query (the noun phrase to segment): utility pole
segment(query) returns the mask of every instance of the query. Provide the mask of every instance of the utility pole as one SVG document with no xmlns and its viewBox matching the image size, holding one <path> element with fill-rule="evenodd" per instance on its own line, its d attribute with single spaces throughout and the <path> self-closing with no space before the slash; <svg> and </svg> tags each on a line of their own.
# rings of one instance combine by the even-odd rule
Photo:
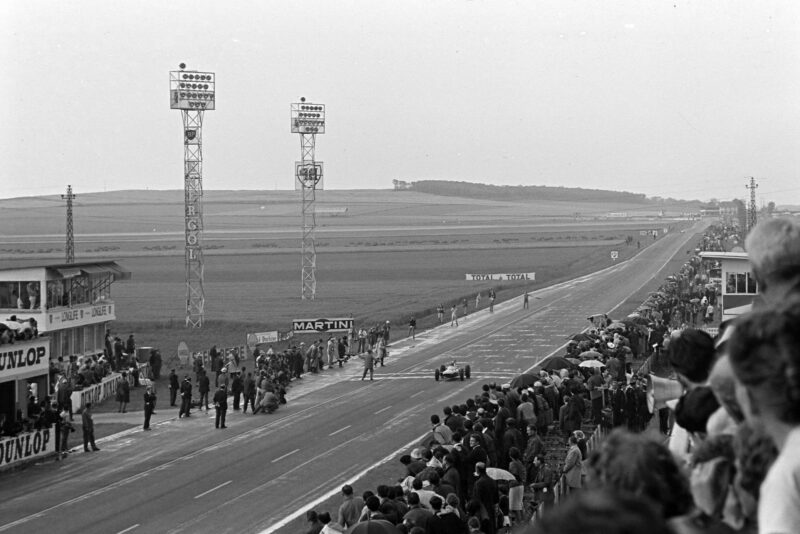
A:
<svg viewBox="0 0 800 534">
<path fill-rule="evenodd" d="M 67 185 L 67 190 L 65 195 L 61 195 L 61 198 L 66 200 L 66 242 L 65 246 L 66 260 L 67 265 L 75 262 L 74 253 L 74 241 L 73 218 L 73 205 L 72 200 L 77 197 L 75 196 L 72 191 L 71 185 Z"/>
<path fill-rule="evenodd" d="M 750 200 L 748 218 L 748 225 L 747 232 L 748 234 L 757 223 L 756 191 L 758 185 L 755 181 L 755 177 L 750 177 L 750 184 L 745 187 L 750 190 Z"/>
</svg>

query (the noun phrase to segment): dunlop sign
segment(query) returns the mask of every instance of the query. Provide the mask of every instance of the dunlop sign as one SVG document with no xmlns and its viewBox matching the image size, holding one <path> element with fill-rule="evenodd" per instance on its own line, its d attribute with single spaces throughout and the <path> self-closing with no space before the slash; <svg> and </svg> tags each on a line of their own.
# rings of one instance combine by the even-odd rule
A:
<svg viewBox="0 0 800 534">
<path fill-rule="evenodd" d="M 488 274 L 466 274 L 466 280 L 471 281 L 508 281 L 531 280 L 535 280 L 535 272 L 530 273 L 510 273 Z"/>
<path fill-rule="evenodd" d="M 293 331 L 295 334 L 306 333 L 331 332 L 348 332 L 354 327 L 354 318 L 336 318 L 334 319 L 299 319 L 293 320 Z"/>
<path fill-rule="evenodd" d="M 27 376 L 34 376 L 38 374 L 47 374 L 49 367 L 49 345 L 47 341 L 42 341 L 34 344 L 20 345 L 3 345 L 0 351 L 0 381 L 24 375 Z"/>
<path fill-rule="evenodd" d="M 51 435 L 51 429 L 45 428 L 36 431 L 18 434 L 17 436 L 0 439 L 0 469 L 2 469 L 22 461 L 45 455 L 55 451 L 55 445 L 54 440 Z"/>
</svg>

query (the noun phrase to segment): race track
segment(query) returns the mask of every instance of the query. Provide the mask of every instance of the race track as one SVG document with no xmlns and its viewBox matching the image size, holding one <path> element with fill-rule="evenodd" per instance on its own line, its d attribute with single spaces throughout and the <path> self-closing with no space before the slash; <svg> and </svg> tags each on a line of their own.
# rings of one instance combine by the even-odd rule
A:
<svg viewBox="0 0 800 534">
<path fill-rule="evenodd" d="M 419 334 L 416 340 L 393 344 L 386 367 L 376 369 L 375 382 L 360 381 L 360 361 L 350 362 L 343 368 L 304 378 L 290 390 L 289 403 L 273 415 L 251 416 L 229 410 L 228 429 L 215 431 L 212 417 L 196 410 L 190 419 L 170 419 L 155 425 L 152 432 L 135 431 L 102 442 L 98 453 L 73 453 L 66 463 L 47 462 L 17 472 L 0 475 L 0 532 L 43 532 L 54 528 L 63 533 L 178 532 L 290 532 L 286 525 L 309 504 L 329 493 L 336 493 L 346 480 L 356 478 L 384 459 L 417 440 L 429 426 L 429 415 L 478 391 L 482 382 L 505 382 L 563 346 L 568 335 L 587 327 L 587 315 L 612 311 L 643 285 L 694 236 L 695 230 L 665 235 L 631 260 L 605 270 L 532 293 L 529 310 L 523 310 L 519 298 L 467 317 L 456 329 L 447 325 Z M 435 383 L 432 369 L 453 358 L 472 367 L 472 380 Z M 167 412 L 163 398 L 157 411 Z M 73 446 L 80 438 L 79 432 L 73 435 Z"/>
</svg>

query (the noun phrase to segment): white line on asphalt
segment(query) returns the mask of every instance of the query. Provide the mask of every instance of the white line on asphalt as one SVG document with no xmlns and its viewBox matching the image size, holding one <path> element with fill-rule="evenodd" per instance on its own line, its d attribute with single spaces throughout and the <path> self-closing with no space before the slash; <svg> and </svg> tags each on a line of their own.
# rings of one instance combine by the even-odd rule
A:
<svg viewBox="0 0 800 534">
<path fill-rule="evenodd" d="M 273 460 L 272 461 L 271 463 L 274 463 L 291 455 L 299 451 L 301 449 L 295 449 L 295 450 L 288 453 L 280 457 Z"/>
<path fill-rule="evenodd" d="M 413 398 L 424 393 L 425 393 L 426 390 L 422 390 L 410 396 L 409 398 Z"/>
<path fill-rule="evenodd" d="M 140 526 L 140 524 L 135 524 L 123 530 L 118 532 L 117 534 L 123 534 L 133 530 L 134 529 Z"/>
<path fill-rule="evenodd" d="M 340 429 L 329 434 L 329 436 L 332 436 L 337 434 L 341 432 L 350 428 L 351 428 L 352 425 L 348 425 Z"/>
<path fill-rule="evenodd" d="M 392 406 L 390 405 L 374 413 L 376 415 L 381 413 L 391 408 Z"/>
<path fill-rule="evenodd" d="M 228 481 L 223 483 L 200 494 L 194 497 L 194 499 L 197 499 L 202 497 L 208 494 L 229 484 L 233 481 L 231 480 Z"/>
</svg>

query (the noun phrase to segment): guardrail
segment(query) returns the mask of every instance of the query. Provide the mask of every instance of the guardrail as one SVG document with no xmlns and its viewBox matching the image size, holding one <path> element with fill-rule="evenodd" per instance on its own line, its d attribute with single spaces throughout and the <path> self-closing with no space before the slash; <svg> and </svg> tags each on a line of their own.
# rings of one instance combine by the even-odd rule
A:
<svg viewBox="0 0 800 534">
<path fill-rule="evenodd" d="M 565 476 L 563 473 L 552 489 L 554 496 L 554 501 L 553 506 L 557 506 L 562 498 L 568 494 L 568 489 Z M 606 434 L 605 428 L 601 425 L 597 425 L 591 436 L 587 442 L 587 453 L 592 452 L 599 444 Z M 542 515 L 542 507 L 540 506 L 534 510 L 530 519 L 529 523 L 532 524 Z"/>
</svg>

